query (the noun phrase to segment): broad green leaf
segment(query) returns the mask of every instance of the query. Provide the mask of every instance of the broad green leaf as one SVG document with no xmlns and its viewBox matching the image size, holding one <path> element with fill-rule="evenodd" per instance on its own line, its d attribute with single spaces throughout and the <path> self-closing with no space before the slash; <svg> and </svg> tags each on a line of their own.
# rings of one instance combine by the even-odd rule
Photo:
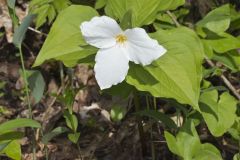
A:
<svg viewBox="0 0 240 160">
<path fill-rule="evenodd" d="M 26 32 L 32 21 L 34 17 L 35 16 L 30 14 L 26 16 L 23 20 L 21 24 L 17 29 L 14 34 L 13 38 L 13 42 L 15 46 L 19 47 L 24 39 L 25 35 Z"/>
<path fill-rule="evenodd" d="M 213 91 L 208 91 L 203 93 L 200 97 L 200 106 L 201 112 L 208 127 L 210 131 L 213 135 L 218 137 L 224 134 L 234 123 L 236 116 L 235 111 L 236 113 L 236 108 L 237 102 L 235 98 L 231 96 L 228 92 L 225 92 L 218 97 L 218 93 L 217 90 L 211 90 Z"/>
<path fill-rule="evenodd" d="M 136 114 L 141 116 L 145 116 L 155 119 L 156 121 L 160 121 L 168 127 L 172 129 L 177 129 L 177 126 L 171 118 L 168 118 L 170 117 L 158 111 L 152 110 L 145 110 L 143 111 L 136 112 Z"/>
<path fill-rule="evenodd" d="M 175 138 L 173 135 L 166 131 L 165 130 L 164 135 L 166 139 L 168 147 L 170 151 L 179 156 L 185 160 L 214 160 L 222 160 L 221 154 L 220 153 L 216 147 L 212 145 L 207 143 L 203 144 L 201 144 L 200 140 L 192 120 L 187 120 L 184 125 L 179 132 Z"/>
<path fill-rule="evenodd" d="M 45 145 L 51 140 L 55 137 L 63 133 L 65 133 L 70 130 L 64 127 L 58 127 L 52 130 L 52 131 L 48 133 L 43 136 L 42 141 Z"/>
<path fill-rule="evenodd" d="M 170 10 L 175 10 L 176 8 L 185 4 L 185 0 L 160 0 L 159 10 L 161 11 Z"/>
<path fill-rule="evenodd" d="M 31 119 L 23 118 L 17 118 L 19 119 L 10 120 L 1 124 L 0 127 L 0 133 L 3 132 L 10 130 L 17 129 L 17 128 L 28 127 L 39 128 L 42 126 L 36 121 Z"/>
<path fill-rule="evenodd" d="M 95 9 L 100 9 L 104 7 L 106 5 L 107 1 L 108 0 L 96 0 L 95 7 Z"/>
<path fill-rule="evenodd" d="M 211 31 L 216 33 L 220 33 L 226 31 L 229 27 L 231 19 L 230 14 L 230 8 L 229 4 L 227 4 L 217 8 L 209 13 L 201 20 L 196 24 L 197 26 L 197 30 L 202 30 L 200 29 L 205 28 Z"/>
<path fill-rule="evenodd" d="M 204 144 L 202 144 L 200 149 L 197 151 L 200 151 L 196 153 L 193 159 L 194 160 L 222 160 L 221 154 L 219 150 L 214 146 L 212 144 L 206 143 Z"/>
<path fill-rule="evenodd" d="M 67 111 L 64 112 L 64 117 L 66 121 L 67 126 L 71 129 L 72 129 L 72 131 L 76 132 L 77 130 L 78 125 L 78 121 L 77 117 L 73 114 L 71 114 Z"/>
<path fill-rule="evenodd" d="M 220 33 L 218 34 L 210 33 L 207 38 L 203 40 L 206 43 L 216 52 L 219 53 L 225 53 L 225 52 L 240 48 L 240 40 L 233 36 L 227 33 Z"/>
<path fill-rule="evenodd" d="M 6 141 L 4 142 L 0 142 L 0 153 L 6 148 L 11 141 Z"/>
<path fill-rule="evenodd" d="M 5 132 L 7 133 L 0 134 L 0 142 L 4 141 L 13 140 L 21 139 L 24 135 L 24 133 L 23 132 L 15 131 L 11 131 L 9 132 Z"/>
<path fill-rule="evenodd" d="M 29 87 L 31 91 L 32 96 L 34 97 L 35 103 L 38 103 L 41 99 L 43 95 L 45 86 L 45 82 L 42 76 L 41 72 L 37 71 L 34 71 L 33 75 L 32 73 L 30 77 L 28 77 L 28 81 Z"/>
<path fill-rule="evenodd" d="M 8 145 L 3 151 L 6 155 L 14 160 L 21 160 L 21 149 L 20 142 L 17 141 L 19 140 L 14 140 L 12 141 L 8 144 Z"/>
<path fill-rule="evenodd" d="M 134 88 L 134 87 L 125 82 L 123 82 L 117 85 L 115 85 L 108 89 L 103 90 L 103 92 L 113 96 L 120 96 L 122 98 L 126 98 L 133 92 Z"/>
<path fill-rule="evenodd" d="M 178 155 L 182 155 L 181 154 L 178 149 L 176 142 L 177 142 L 176 138 L 170 133 L 168 131 L 164 131 L 164 136 L 166 140 L 169 150 L 173 153 Z"/>
<path fill-rule="evenodd" d="M 55 0 L 51 3 L 53 3 L 54 7 L 58 13 L 59 13 L 66 8 L 71 4 L 71 1 L 69 0 Z"/>
<path fill-rule="evenodd" d="M 120 24 L 121 28 L 124 30 L 131 28 L 132 28 L 132 10 L 131 9 L 127 11 L 123 17 Z"/>
<path fill-rule="evenodd" d="M 240 153 L 238 153 L 234 155 L 233 160 L 240 160 Z"/>
<path fill-rule="evenodd" d="M 240 117 L 238 117 L 235 122 L 233 126 L 229 129 L 228 128 L 228 132 L 235 140 L 239 140 L 240 138 Z"/>
<path fill-rule="evenodd" d="M 149 24 L 153 22 L 159 9 L 158 6 L 159 8 L 160 1 L 158 0 L 108 0 L 105 9 L 106 14 L 111 17 L 118 18 L 116 19 L 122 20 L 125 14 L 130 10 L 132 11 L 132 26 L 134 27 L 138 27 L 140 26 Z"/>
<path fill-rule="evenodd" d="M 50 59 L 61 60 L 65 65 L 70 66 L 76 65 L 76 62 L 81 59 L 85 58 L 92 54 L 96 53 L 96 49 L 85 49 L 85 47 L 80 47 L 87 45 L 81 34 L 80 28 L 80 24 L 85 21 L 89 21 L 93 17 L 98 15 L 96 11 L 92 8 L 87 6 L 76 5 L 72 5 L 64 10 L 60 13 L 55 21 L 45 42 L 33 66 L 37 66 L 41 64 L 45 61 Z"/>
<path fill-rule="evenodd" d="M 76 144 L 77 143 L 80 136 L 80 133 L 71 133 L 67 135 L 69 136 L 68 137 L 70 141 Z"/>
<path fill-rule="evenodd" d="M 203 58 L 203 48 L 199 39 L 193 31 L 184 27 L 174 29 L 170 30 L 160 30 L 152 35 L 153 38 L 159 41 L 159 43 L 167 49 L 167 53 L 150 65 L 146 67 L 143 67 L 139 65 L 134 65 L 130 66 L 129 73 L 127 77 L 127 83 L 131 84 L 141 91 L 146 91 L 150 92 L 153 96 L 158 97 L 172 98 L 183 104 L 187 104 L 191 105 L 196 109 L 198 109 L 198 103 L 200 88 L 200 84 L 202 73 L 202 66 L 201 66 Z"/>
</svg>

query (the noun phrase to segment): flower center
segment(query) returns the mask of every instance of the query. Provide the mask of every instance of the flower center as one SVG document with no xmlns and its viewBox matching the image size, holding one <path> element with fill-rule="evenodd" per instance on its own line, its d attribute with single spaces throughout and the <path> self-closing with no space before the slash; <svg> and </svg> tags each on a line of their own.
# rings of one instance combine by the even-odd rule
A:
<svg viewBox="0 0 240 160">
<path fill-rule="evenodd" d="M 121 34 L 117 35 L 115 38 L 117 43 L 123 44 L 126 40 L 127 42 L 127 37 L 125 35 Z"/>
</svg>

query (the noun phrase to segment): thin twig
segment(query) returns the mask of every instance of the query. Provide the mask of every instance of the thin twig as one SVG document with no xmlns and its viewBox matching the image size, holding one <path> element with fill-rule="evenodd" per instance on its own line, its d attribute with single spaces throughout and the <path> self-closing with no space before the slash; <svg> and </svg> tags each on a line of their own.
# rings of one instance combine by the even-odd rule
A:
<svg viewBox="0 0 240 160">
<path fill-rule="evenodd" d="M 166 12 L 173 21 L 177 27 L 180 27 L 181 26 L 179 22 L 177 21 L 177 17 L 169 11 L 166 11 Z"/>
<path fill-rule="evenodd" d="M 240 95 L 228 79 L 222 74 L 220 77 L 225 84 L 231 91 L 238 100 L 240 100 Z M 179 22 L 177 20 L 176 16 L 172 13 L 170 11 L 166 11 L 166 12 L 171 18 L 177 27 L 180 27 L 181 26 Z M 211 67 L 215 67 L 215 64 L 209 59 L 205 57 L 206 61 Z"/>
<path fill-rule="evenodd" d="M 47 34 L 35 29 L 31 27 L 28 27 L 28 29 L 34 32 L 42 35 L 46 37 L 47 37 Z"/>
<path fill-rule="evenodd" d="M 240 95 L 231 83 L 226 77 L 222 74 L 220 77 L 227 87 L 228 87 L 238 100 L 240 100 Z M 210 60 L 206 58 L 205 58 L 207 63 L 212 67 L 215 67 L 215 64 Z"/>
</svg>

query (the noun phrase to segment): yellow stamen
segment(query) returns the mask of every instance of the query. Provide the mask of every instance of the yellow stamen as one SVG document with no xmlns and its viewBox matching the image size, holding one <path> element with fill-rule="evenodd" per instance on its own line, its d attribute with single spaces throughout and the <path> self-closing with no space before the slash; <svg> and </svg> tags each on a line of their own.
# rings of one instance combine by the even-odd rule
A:
<svg viewBox="0 0 240 160">
<path fill-rule="evenodd" d="M 126 40 L 127 42 L 127 37 L 125 35 L 121 34 L 118 35 L 114 38 L 116 38 L 116 42 L 119 43 L 123 44 Z"/>
</svg>

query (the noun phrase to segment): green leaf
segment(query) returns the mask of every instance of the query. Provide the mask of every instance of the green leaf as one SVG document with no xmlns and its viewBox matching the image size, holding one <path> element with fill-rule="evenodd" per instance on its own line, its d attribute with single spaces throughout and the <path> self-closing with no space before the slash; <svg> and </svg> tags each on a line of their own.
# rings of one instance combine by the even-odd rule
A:
<svg viewBox="0 0 240 160">
<path fill-rule="evenodd" d="M 85 58 L 92 54 L 96 53 L 96 49 L 89 49 L 85 50 L 85 47 L 80 47 L 87 45 L 81 34 L 80 28 L 79 27 L 82 22 L 88 21 L 93 17 L 98 15 L 94 9 L 90 7 L 78 5 L 72 5 L 61 12 L 56 19 L 44 44 L 40 51 L 40 52 L 33 66 L 37 66 L 41 64 L 45 61 L 50 59 L 61 60 L 65 65 L 69 66 L 69 60 L 71 65 L 75 65 L 78 60 Z"/>
<path fill-rule="evenodd" d="M 67 111 L 64 112 L 64 117 L 66 121 L 67 126 L 71 129 L 72 129 L 72 131 L 76 132 L 77 130 L 78 125 L 78 121 L 77 117 L 73 114 L 71 114 Z"/>
<path fill-rule="evenodd" d="M 35 102 L 36 103 L 38 103 L 41 99 L 43 95 L 45 86 L 45 82 L 42 76 L 41 72 L 37 71 L 34 71 L 33 74 L 32 73 L 30 77 L 28 77 L 28 79 L 29 87 L 31 91 L 33 98 L 34 96 Z"/>
<path fill-rule="evenodd" d="M 34 17 L 35 16 L 30 14 L 26 16 L 23 20 L 20 26 L 18 27 L 13 36 L 13 42 L 16 47 L 19 47 L 24 39 L 25 35 L 26 32 L 32 21 Z"/>
<path fill-rule="evenodd" d="M 170 116 L 165 115 L 165 114 L 158 111 L 152 110 L 146 110 L 142 111 L 136 112 L 136 114 L 141 116 L 145 116 L 155 119 L 156 121 L 160 121 L 168 127 L 172 129 L 177 129 L 177 126 L 171 118 L 168 117 Z"/>
<path fill-rule="evenodd" d="M 171 10 L 175 10 L 176 8 L 185 4 L 185 0 L 160 0 L 159 10 L 162 11 Z"/>
<path fill-rule="evenodd" d="M 54 7 L 57 11 L 59 13 L 64 9 L 68 7 L 71 3 L 71 1 L 69 0 L 54 0 L 53 3 Z"/>
<path fill-rule="evenodd" d="M 229 4 L 227 4 L 217 8 L 209 13 L 201 20 L 196 24 L 197 28 L 198 31 L 199 29 L 199 32 L 203 32 L 200 30 L 203 28 L 205 28 L 211 31 L 216 33 L 220 33 L 225 31 L 229 28 L 231 19 L 230 14 L 230 8 Z"/>
<path fill-rule="evenodd" d="M 2 152 L 8 145 L 11 141 L 6 141 L 8 142 L 0 142 L 0 153 L 2 153 Z"/>
<path fill-rule="evenodd" d="M 54 7 L 52 6 L 50 6 L 48 10 L 47 16 L 48 18 L 49 24 L 54 20 L 57 14 Z"/>
<path fill-rule="evenodd" d="M 17 131 L 11 131 L 9 132 L 5 132 L 7 133 L 0 134 L 0 142 L 5 141 L 14 140 L 21 139 L 24 135 L 24 133 Z"/>
<path fill-rule="evenodd" d="M 198 109 L 198 102 L 200 90 L 200 84 L 202 73 L 202 66 L 201 66 L 203 58 L 203 48 L 199 39 L 193 31 L 184 27 L 179 28 L 170 30 L 160 30 L 152 35 L 153 38 L 159 41 L 159 43 L 167 49 L 167 53 L 161 57 L 152 64 L 143 68 L 142 66 L 138 65 L 131 65 L 127 78 L 127 83 L 134 86 L 141 91 L 146 91 L 150 92 L 153 96 L 158 97 L 172 98 L 183 104 L 187 104 L 191 105 L 196 109 Z"/>
<path fill-rule="evenodd" d="M 38 28 L 44 24 L 46 22 L 49 10 L 51 6 L 50 4 L 45 4 L 47 5 L 42 5 L 41 7 L 34 9 L 32 13 L 36 14 L 37 15 L 36 22 L 36 28 Z"/>
<path fill-rule="evenodd" d="M 171 152 L 177 154 L 177 155 L 181 155 L 181 154 L 178 149 L 177 145 L 176 141 L 177 142 L 176 138 L 170 133 L 168 131 L 164 131 L 164 136 L 167 142 L 168 147 Z"/>
<path fill-rule="evenodd" d="M 196 130 L 194 124 L 192 120 L 187 120 L 184 125 L 179 132 L 175 138 L 173 135 L 166 131 L 164 133 L 165 139 L 166 137 L 167 144 L 171 152 L 178 155 L 179 156 L 185 160 L 214 160 L 222 160 L 221 155 L 217 148 L 216 147 L 212 145 L 207 143 L 203 144 L 202 145 L 200 141 Z"/>
<path fill-rule="evenodd" d="M 211 35 L 208 35 L 207 39 L 204 40 L 215 52 L 220 53 L 224 53 L 228 51 L 240 48 L 240 40 L 233 36 L 227 33 L 221 33 L 217 34 L 211 33 Z"/>
<path fill-rule="evenodd" d="M 110 115 L 112 120 L 115 122 L 117 122 L 121 121 L 124 117 L 126 113 L 126 108 L 119 105 L 115 105 L 111 107 Z"/>
<path fill-rule="evenodd" d="M 12 130 L 17 128 L 28 127 L 39 128 L 42 126 L 36 121 L 31 119 L 23 118 L 17 118 L 19 119 L 10 120 L 1 124 L 0 127 L 0 133 L 3 132 L 10 130 Z"/>
<path fill-rule="evenodd" d="M 96 0 L 95 7 L 95 9 L 100 9 L 104 7 L 106 5 L 107 1 L 108 0 Z"/>
<path fill-rule="evenodd" d="M 123 82 L 117 85 L 115 85 L 108 89 L 103 90 L 103 92 L 113 96 L 120 96 L 122 98 L 126 98 L 131 94 L 134 89 L 134 87 L 125 82 Z"/>
<path fill-rule="evenodd" d="M 121 21 L 120 25 L 123 30 L 125 30 L 131 28 L 132 28 L 132 10 L 128 10 L 124 15 Z"/>
<path fill-rule="evenodd" d="M 68 134 L 68 137 L 70 141 L 76 144 L 77 143 L 80 136 L 80 133 L 70 133 L 72 134 Z"/>
<path fill-rule="evenodd" d="M 221 154 L 219 150 L 214 146 L 212 144 L 206 143 L 204 144 L 202 144 L 200 149 L 197 151 L 200 151 L 196 153 L 194 158 L 192 159 L 195 160 L 222 160 Z"/>
<path fill-rule="evenodd" d="M 42 139 L 42 142 L 46 145 L 47 145 L 49 141 L 53 139 L 55 137 L 59 135 L 67 132 L 69 130 L 67 128 L 63 127 L 58 127 L 56 128 L 49 133 L 45 134 Z"/>
<path fill-rule="evenodd" d="M 240 153 L 238 153 L 234 155 L 233 160 L 240 160 Z"/>
<path fill-rule="evenodd" d="M 12 9 L 15 9 L 15 6 L 16 0 L 7 0 L 8 7 Z"/>
<path fill-rule="evenodd" d="M 11 141 L 8 145 L 3 151 L 7 156 L 15 160 L 21 160 L 21 148 L 20 143 L 16 140 L 12 140 L 14 141 Z"/>
<path fill-rule="evenodd" d="M 211 133 L 215 136 L 217 137 L 221 136 L 232 126 L 234 122 L 236 117 L 237 117 L 235 113 L 236 112 L 236 108 L 237 102 L 235 98 L 231 96 L 228 92 L 224 92 L 219 98 L 217 90 L 211 90 L 213 91 L 208 91 L 203 93 L 200 97 L 200 106 L 201 112 Z"/>
<path fill-rule="evenodd" d="M 122 20 L 125 14 L 130 10 L 132 10 L 132 26 L 134 27 L 138 27 L 140 26 L 149 24 L 153 22 L 159 9 L 158 7 L 160 3 L 160 1 L 158 0 L 108 0 L 105 9 L 105 11 L 108 16 L 116 18 L 120 20 Z"/>
</svg>

